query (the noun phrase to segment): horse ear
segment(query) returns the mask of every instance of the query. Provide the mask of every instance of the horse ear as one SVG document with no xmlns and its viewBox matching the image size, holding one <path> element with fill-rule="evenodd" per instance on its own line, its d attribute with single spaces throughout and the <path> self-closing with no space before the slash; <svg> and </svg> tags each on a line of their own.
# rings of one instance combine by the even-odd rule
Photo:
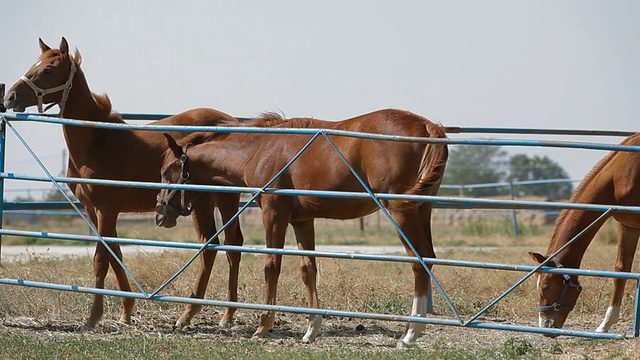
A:
<svg viewBox="0 0 640 360">
<path fill-rule="evenodd" d="M 539 253 L 532 252 L 528 252 L 529 256 L 535 261 L 540 264 L 541 263 L 547 260 L 547 257 Z"/>
<path fill-rule="evenodd" d="M 176 142 L 174 138 L 170 135 L 166 133 L 162 133 L 165 137 L 167 145 L 171 151 L 175 154 L 176 157 L 180 157 L 182 154 L 182 149 Z"/>
<path fill-rule="evenodd" d="M 61 39 L 60 46 L 59 48 L 62 54 L 68 55 L 69 51 L 69 48 L 67 40 L 63 37 Z"/>
<path fill-rule="evenodd" d="M 44 43 L 44 42 L 40 37 L 39 40 L 39 46 L 42 52 L 43 53 L 51 49 L 48 45 Z"/>
</svg>

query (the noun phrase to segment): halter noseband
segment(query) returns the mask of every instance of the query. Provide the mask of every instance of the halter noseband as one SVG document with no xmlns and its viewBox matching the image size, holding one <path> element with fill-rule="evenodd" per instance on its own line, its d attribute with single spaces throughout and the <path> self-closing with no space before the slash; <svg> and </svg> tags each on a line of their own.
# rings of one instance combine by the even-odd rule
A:
<svg viewBox="0 0 640 360">
<path fill-rule="evenodd" d="M 573 282 L 571 278 L 568 274 L 562 274 L 563 278 L 563 287 L 561 292 L 557 300 L 551 305 L 543 306 L 539 306 L 539 312 L 548 311 L 572 311 L 574 308 L 574 306 L 562 305 L 564 301 L 569 288 L 575 287 L 578 292 L 582 291 L 582 286 Z M 552 259 L 555 264 L 557 268 L 563 268 L 562 264 L 555 258 Z"/>
<path fill-rule="evenodd" d="M 35 93 L 38 99 L 38 112 L 43 114 L 43 97 L 48 94 L 63 91 L 61 101 L 58 103 L 60 107 L 60 116 L 64 112 L 65 104 L 68 98 L 72 85 L 73 78 L 76 71 L 76 65 L 72 60 L 71 63 L 70 72 L 68 80 L 64 84 L 51 88 L 47 89 L 43 89 L 34 84 L 33 82 L 24 75 L 20 77 Z M 55 104 L 55 103 L 48 106 L 45 111 Z"/>
<path fill-rule="evenodd" d="M 184 190 L 172 189 L 167 196 L 163 197 L 158 193 L 157 200 L 163 207 L 176 214 L 183 216 L 187 216 L 191 214 L 192 210 L 192 205 L 186 203 L 185 195 L 186 191 Z M 190 144 L 186 144 L 182 149 L 182 153 L 179 159 L 181 163 L 181 173 L 180 178 L 177 184 L 190 184 L 190 174 L 188 170 L 188 158 L 186 153 Z M 181 203 L 180 210 L 169 203 L 178 191 L 180 191 Z"/>
</svg>

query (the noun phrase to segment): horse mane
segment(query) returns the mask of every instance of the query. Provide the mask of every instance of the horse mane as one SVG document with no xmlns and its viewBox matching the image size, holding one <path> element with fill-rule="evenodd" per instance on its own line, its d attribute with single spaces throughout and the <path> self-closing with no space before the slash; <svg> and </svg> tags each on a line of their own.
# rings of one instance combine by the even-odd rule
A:
<svg viewBox="0 0 640 360">
<path fill-rule="evenodd" d="M 314 124 L 319 120 L 311 118 L 292 118 L 286 119 L 281 115 L 275 112 L 267 112 L 260 114 L 260 116 L 251 120 L 251 126 L 264 127 L 282 127 L 301 128 L 305 128 L 314 127 Z"/>
<path fill-rule="evenodd" d="M 264 112 L 257 117 L 245 122 L 239 122 L 226 119 L 220 119 L 218 123 L 211 125 L 212 126 L 241 127 L 281 127 L 302 128 L 313 127 L 314 122 L 318 120 L 307 118 L 297 118 L 287 119 L 275 112 Z M 208 142 L 222 139 L 228 136 L 231 133 L 209 132 L 196 132 L 188 135 L 179 140 L 178 143 L 181 147 L 187 144 L 196 145 Z"/>
<path fill-rule="evenodd" d="M 249 121 L 250 126 L 263 127 L 274 127 L 282 124 L 288 121 L 282 115 L 275 112 L 264 112 L 257 117 Z"/>
<path fill-rule="evenodd" d="M 98 109 L 98 112 L 100 116 L 113 122 L 118 122 L 125 123 L 122 117 L 117 113 L 112 110 L 112 104 L 107 94 L 98 94 L 91 92 L 92 98 L 93 98 Z M 84 80 L 84 75 L 81 68 L 82 61 L 82 57 L 78 49 L 75 49 L 75 53 L 71 60 L 76 64 L 77 72 L 83 73 L 83 78 Z"/>
<path fill-rule="evenodd" d="M 182 138 L 176 142 L 181 146 L 188 144 L 197 145 L 211 141 L 226 138 L 230 133 L 212 132 L 195 132 L 189 134 Z M 234 119 L 232 120 L 225 118 L 218 118 L 214 124 L 210 124 L 209 126 L 235 127 L 239 127 L 243 125 L 243 124 Z"/>
<path fill-rule="evenodd" d="M 585 188 L 590 184 L 593 179 L 602 169 L 606 164 L 610 162 L 613 157 L 617 152 L 616 151 L 612 151 L 599 161 L 596 164 L 586 175 L 571 195 L 569 201 L 572 202 L 576 202 L 579 197 L 583 193 Z M 556 220 L 550 243 L 549 242 L 548 252 L 554 249 L 557 241 L 558 241 L 559 224 L 563 223 L 568 215 L 570 209 L 563 209 L 558 216 Z M 630 140 L 639 135 L 634 135 L 628 138 L 627 138 L 620 143 L 620 145 L 624 145 L 630 141 Z"/>
</svg>

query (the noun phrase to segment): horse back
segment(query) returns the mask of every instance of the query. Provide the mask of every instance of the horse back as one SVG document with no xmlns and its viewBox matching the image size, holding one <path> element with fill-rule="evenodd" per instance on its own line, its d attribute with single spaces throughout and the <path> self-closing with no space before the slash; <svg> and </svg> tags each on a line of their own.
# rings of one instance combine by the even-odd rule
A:
<svg viewBox="0 0 640 360">
<path fill-rule="evenodd" d="M 237 119 L 227 114 L 214 109 L 204 108 L 196 108 L 198 109 L 193 109 L 153 122 L 149 125 L 183 125 L 187 126 L 191 125 L 196 126 L 221 126 L 236 125 L 240 123 Z"/>
</svg>

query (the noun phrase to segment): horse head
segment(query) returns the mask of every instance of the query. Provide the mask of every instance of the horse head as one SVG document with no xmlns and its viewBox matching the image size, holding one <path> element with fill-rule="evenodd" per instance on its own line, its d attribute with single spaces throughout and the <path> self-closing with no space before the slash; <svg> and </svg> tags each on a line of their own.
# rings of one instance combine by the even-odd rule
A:
<svg viewBox="0 0 640 360">
<path fill-rule="evenodd" d="M 156 216 L 155 221 L 157 226 L 168 228 L 176 226 L 178 216 L 186 216 L 190 214 L 192 209 L 190 201 L 187 197 L 189 196 L 186 190 L 170 189 L 162 189 L 157 197 L 156 212 Z M 164 133 L 169 150 L 165 152 L 165 157 L 161 171 L 162 183 L 186 184 L 190 183 L 189 162 L 187 155 L 188 144 L 181 148 L 170 135 Z M 180 194 L 180 196 L 175 195 Z"/>
<path fill-rule="evenodd" d="M 539 273 L 538 278 L 537 287 L 539 298 L 539 326 L 546 328 L 562 328 L 569 313 L 574 308 L 582 288 L 578 281 L 577 276 L 572 276 L 565 274 Z M 532 259 L 540 264 L 544 262 L 553 267 L 561 268 L 562 266 L 555 257 L 550 260 L 542 254 L 529 252 Z"/>
<path fill-rule="evenodd" d="M 59 104 L 62 113 L 73 82 L 73 77 L 80 62 L 80 56 L 77 50 L 74 57 L 70 56 L 67 40 L 63 37 L 60 44 L 59 49 L 52 49 L 39 38 L 39 42 L 42 53 L 40 57 L 17 82 L 12 85 L 4 99 L 6 108 L 22 113 L 28 106 L 38 105 L 38 112 L 43 112 L 42 104 Z"/>
</svg>

